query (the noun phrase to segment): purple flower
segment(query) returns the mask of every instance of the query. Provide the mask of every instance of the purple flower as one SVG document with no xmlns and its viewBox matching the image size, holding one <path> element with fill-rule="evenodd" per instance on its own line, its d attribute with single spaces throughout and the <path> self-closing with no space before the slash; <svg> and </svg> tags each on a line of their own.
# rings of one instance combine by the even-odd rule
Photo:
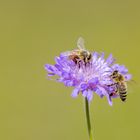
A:
<svg viewBox="0 0 140 140">
<path fill-rule="evenodd" d="M 111 54 L 106 60 L 104 57 L 104 53 L 99 54 L 101 53 L 94 52 L 93 54 L 92 52 L 92 58 L 90 62 L 86 64 L 82 61 L 80 62 L 80 66 L 73 61 L 69 59 L 62 53 L 60 56 L 55 58 L 56 65 L 45 64 L 45 68 L 48 72 L 48 76 L 52 76 L 56 75 L 59 77 L 55 80 L 62 83 L 66 86 L 74 87 L 74 89 L 72 93 L 72 97 L 77 97 L 81 92 L 84 97 L 87 97 L 88 101 L 91 101 L 93 97 L 93 92 L 100 96 L 101 98 L 105 96 L 106 96 L 108 101 L 111 106 L 112 102 L 111 98 L 116 97 L 118 97 L 118 94 L 112 94 L 114 91 L 116 87 L 114 86 L 114 82 L 111 78 L 110 76 L 114 70 L 118 70 L 126 79 L 128 82 L 131 78 L 131 76 L 132 75 L 128 74 L 128 70 L 123 66 L 116 64 L 114 64 L 115 59 L 114 59 Z M 108 86 L 111 85 L 113 86 Z"/>
</svg>

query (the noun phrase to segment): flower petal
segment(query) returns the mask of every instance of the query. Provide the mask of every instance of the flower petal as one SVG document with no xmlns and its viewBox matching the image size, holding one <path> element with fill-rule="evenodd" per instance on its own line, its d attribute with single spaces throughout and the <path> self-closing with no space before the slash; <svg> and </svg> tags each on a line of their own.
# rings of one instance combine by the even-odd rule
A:
<svg viewBox="0 0 140 140">
<path fill-rule="evenodd" d="M 87 90 L 84 90 L 82 93 L 83 96 L 86 97 L 88 93 Z"/>
<path fill-rule="evenodd" d="M 108 95 L 107 98 L 109 105 L 112 106 L 113 105 L 112 101 L 111 96 Z"/>
<path fill-rule="evenodd" d="M 126 74 L 125 77 L 126 80 L 128 81 L 132 79 L 132 75 L 130 74 Z"/>
<path fill-rule="evenodd" d="M 107 57 L 106 61 L 109 65 L 113 64 L 115 60 L 112 55 L 111 53 L 108 58 Z"/>
<path fill-rule="evenodd" d="M 47 65 L 46 63 L 45 68 L 49 73 L 56 73 L 57 70 L 55 66 L 48 64 Z"/>
<path fill-rule="evenodd" d="M 91 79 L 87 82 L 90 84 L 97 84 L 99 82 L 98 77 L 95 77 Z"/>
<path fill-rule="evenodd" d="M 100 86 L 97 86 L 96 94 L 97 93 L 100 97 L 102 95 L 107 96 L 108 94 L 109 93 L 105 90 L 106 89 Z"/>
<path fill-rule="evenodd" d="M 99 55 L 97 52 L 94 52 L 93 55 L 93 63 L 96 62 Z"/>
<path fill-rule="evenodd" d="M 79 93 L 79 89 L 77 88 L 75 88 L 72 93 L 71 96 L 75 98 L 76 97 L 77 97 Z"/>
<path fill-rule="evenodd" d="M 82 83 L 80 87 L 82 91 L 85 91 L 88 87 L 89 86 L 85 83 L 83 83 L 83 85 Z"/>
<path fill-rule="evenodd" d="M 73 86 L 73 81 L 69 80 L 64 80 L 64 81 L 65 86 L 69 86 L 67 87 L 72 86 Z"/>
<path fill-rule="evenodd" d="M 93 94 L 91 90 L 88 90 L 87 96 L 86 96 L 89 102 L 92 100 L 93 96 Z"/>
<path fill-rule="evenodd" d="M 124 74 L 128 73 L 128 69 L 123 65 L 121 65 L 118 67 L 118 71 L 123 74 Z"/>
<path fill-rule="evenodd" d="M 56 74 L 52 73 L 48 73 L 48 76 L 54 76 Z"/>
</svg>

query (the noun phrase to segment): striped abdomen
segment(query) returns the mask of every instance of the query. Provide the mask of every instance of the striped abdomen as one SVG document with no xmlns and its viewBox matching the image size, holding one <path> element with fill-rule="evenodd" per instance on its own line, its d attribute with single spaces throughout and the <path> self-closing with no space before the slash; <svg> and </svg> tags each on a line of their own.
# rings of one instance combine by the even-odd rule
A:
<svg viewBox="0 0 140 140">
<path fill-rule="evenodd" d="M 127 96 L 127 86 L 125 82 L 120 82 L 118 86 L 118 91 L 119 89 L 118 93 L 119 91 L 120 99 L 123 101 L 125 101 Z"/>
</svg>

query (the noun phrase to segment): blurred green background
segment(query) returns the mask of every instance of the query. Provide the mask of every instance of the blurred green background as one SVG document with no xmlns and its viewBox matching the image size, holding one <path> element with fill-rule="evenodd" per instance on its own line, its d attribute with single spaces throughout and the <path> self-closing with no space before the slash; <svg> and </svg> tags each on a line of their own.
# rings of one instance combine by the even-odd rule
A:
<svg viewBox="0 0 140 140">
<path fill-rule="evenodd" d="M 100 52 L 104 51 L 108 56 L 111 52 L 120 64 L 124 64 L 128 67 L 129 72 L 133 74 L 133 78 L 136 82 L 130 82 L 129 87 L 129 95 L 126 103 L 123 103 L 118 99 L 113 100 L 114 104 L 111 108 L 108 104 L 106 98 L 100 99 L 96 94 L 94 99 L 91 103 L 91 119 L 94 126 L 94 135 L 96 140 L 125 140 L 140 139 L 140 108 L 139 110 L 140 102 L 140 91 L 139 87 L 140 77 L 139 71 L 140 65 L 140 4 L 139 0 L 119 0 L 115 1 L 109 0 L 60 0 L 56 1 L 46 0 L 0 0 L 0 62 L 1 66 L 0 71 L 0 139 L 3 140 L 82 140 L 88 140 L 88 137 L 86 128 L 85 115 L 83 109 L 83 100 L 82 95 L 75 99 L 71 98 L 71 94 L 72 88 L 68 88 L 61 84 L 56 82 L 47 80 L 44 68 L 44 64 L 49 63 L 54 65 L 54 57 L 60 54 L 60 52 L 74 49 L 76 46 L 77 37 L 82 36 L 86 41 L 86 48 L 90 50 L 90 51 L 95 50 Z"/>
</svg>

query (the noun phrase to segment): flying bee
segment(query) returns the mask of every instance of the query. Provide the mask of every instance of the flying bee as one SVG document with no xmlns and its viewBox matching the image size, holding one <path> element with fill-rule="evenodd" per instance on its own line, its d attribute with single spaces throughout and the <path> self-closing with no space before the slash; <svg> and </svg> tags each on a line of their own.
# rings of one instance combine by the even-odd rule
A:
<svg viewBox="0 0 140 140">
<path fill-rule="evenodd" d="M 81 37 L 80 37 L 77 42 L 77 46 L 78 48 L 71 51 L 69 51 L 62 53 L 62 55 L 67 56 L 68 56 L 69 59 L 74 61 L 76 65 L 77 64 L 80 65 L 78 64 L 82 61 L 86 64 L 90 62 L 92 58 L 92 54 L 88 51 L 85 49 L 84 43 L 84 39 Z"/>
<path fill-rule="evenodd" d="M 115 85 L 115 90 L 116 88 L 115 94 L 118 93 L 120 97 L 121 100 L 124 101 L 126 100 L 127 94 L 127 84 L 124 76 L 121 74 L 116 70 L 111 74 L 111 78 L 113 79 L 114 83 L 113 85 Z M 112 95 L 115 93 L 110 94 Z"/>
</svg>

